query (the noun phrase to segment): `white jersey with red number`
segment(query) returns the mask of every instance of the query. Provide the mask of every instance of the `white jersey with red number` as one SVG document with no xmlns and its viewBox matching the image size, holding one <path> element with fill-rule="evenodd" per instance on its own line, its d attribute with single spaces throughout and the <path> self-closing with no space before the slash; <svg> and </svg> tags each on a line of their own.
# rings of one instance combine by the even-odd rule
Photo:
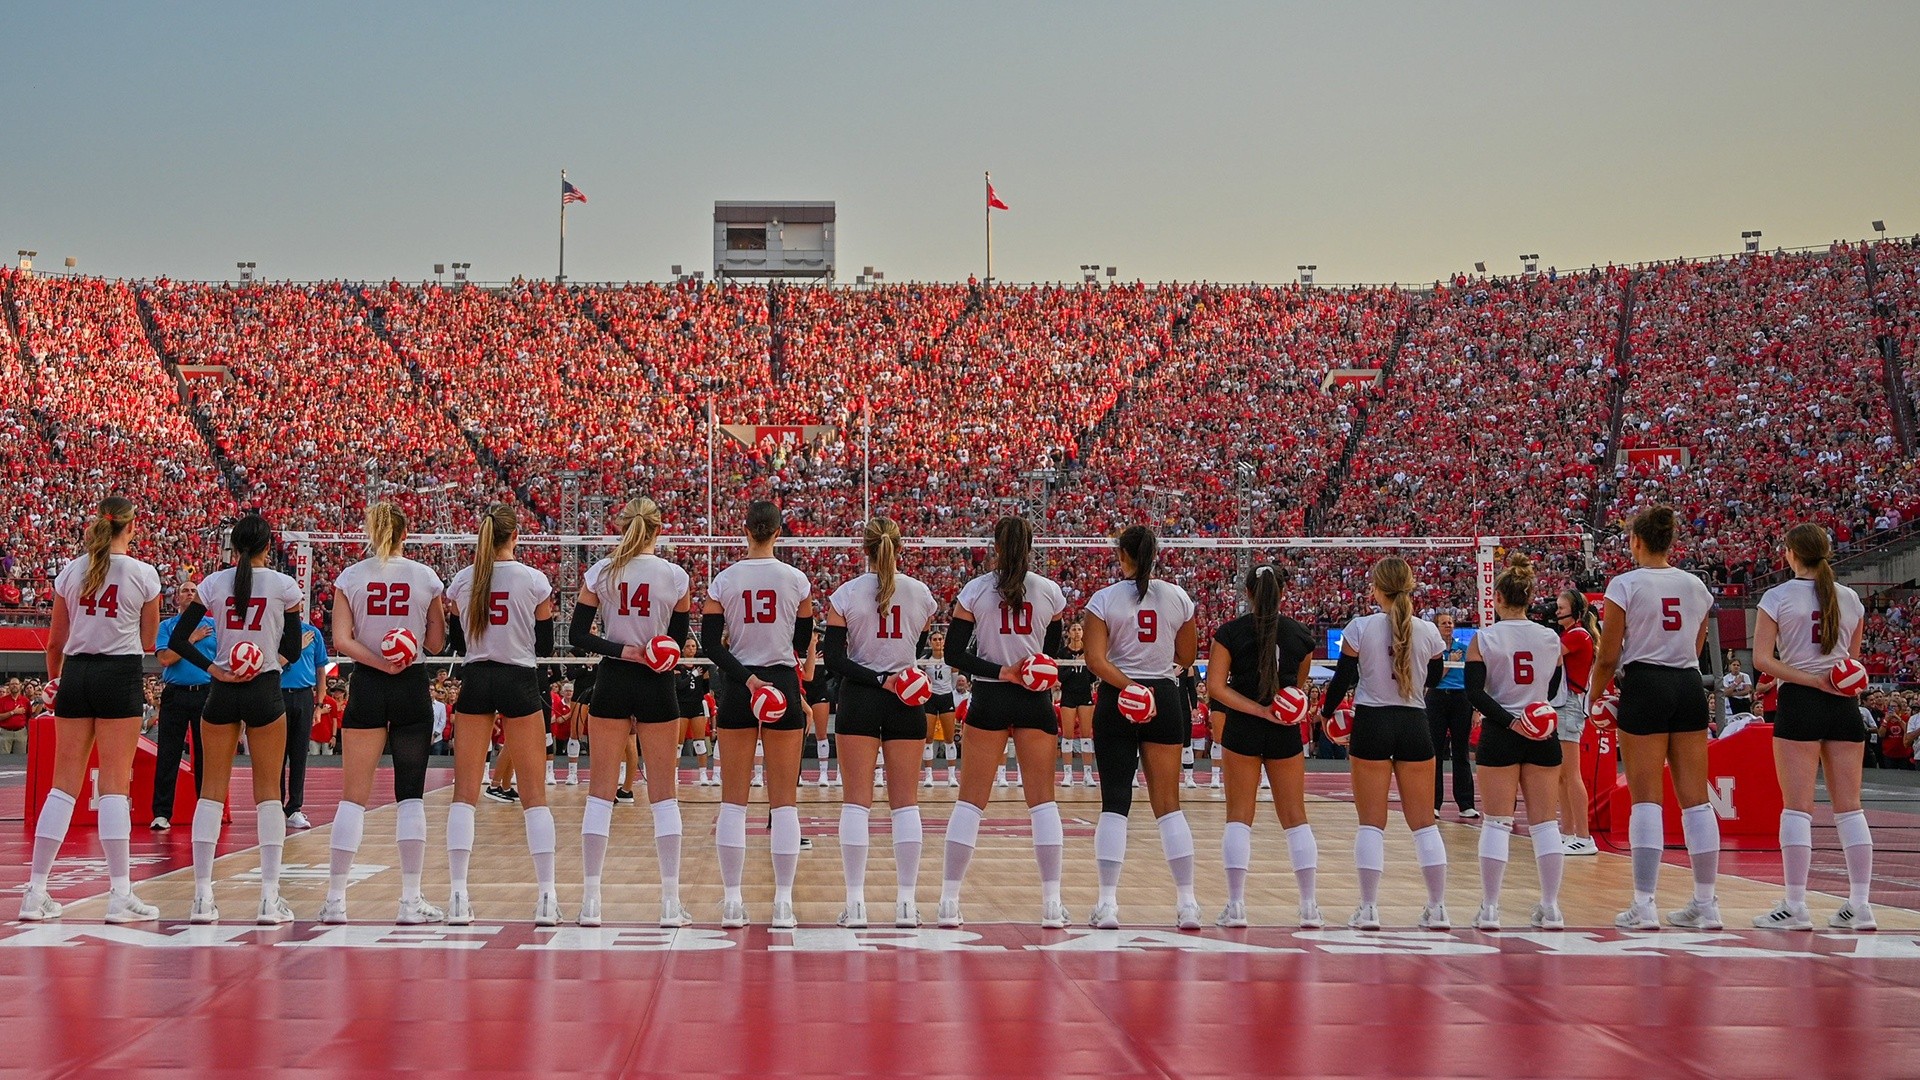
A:
<svg viewBox="0 0 1920 1080">
<path fill-rule="evenodd" d="M 981 659 L 1005 667 L 1042 653 L 1047 629 L 1067 607 L 1064 593 L 1056 583 L 1030 571 L 1027 576 L 1024 598 L 1019 610 L 1012 610 L 998 591 L 998 575 L 991 573 L 977 577 L 964 585 L 955 603 L 972 613 L 975 622 L 974 649 Z M 997 682 L 997 677 L 977 676 L 982 681 Z"/>
<path fill-rule="evenodd" d="M 1177 632 L 1195 615 L 1195 605 L 1187 593 L 1177 585 L 1156 579 L 1150 582 L 1147 596 L 1141 599 L 1137 584 L 1131 581 L 1117 582 L 1098 591 L 1088 600 L 1087 613 L 1100 619 L 1107 629 L 1108 661 L 1131 679 L 1177 679 L 1182 672 L 1174 657 Z"/>
<path fill-rule="evenodd" d="M 252 567 L 250 598 L 244 606 L 235 603 L 234 588 L 235 569 L 230 567 L 204 577 L 197 586 L 198 599 L 215 622 L 216 662 L 225 665 L 235 645 L 248 641 L 259 648 L 263 658 L 262 671 L 280 671 L 284 665 L 279 650 L 287 612 L 300 610 L 304 599 L 298 584 L 293 578 L 266 567 Z"/>
<path fill-rule="evenodd" d="M 85 555 L 66 564 L 56 577 L 52 591 L 66 602 L 69 619 L 69 634 L 63 650 L 65 656 L 86 654 L 107 655 L 144 655 L 140 634 L 141 612 L 145 605 L 160 594 L 160 577 L 152 565 L 124 554 L 111 556 L 103 585 L 92 595 L 80 595 L 92 558 Z"/>
<path fill-rule="evenodd" d="M 1344 630 L 1340 643 L 1341 655 L 1355 655 L 1359 670 L 1359 680 L 1354 696 L 1356 706 L 1424 708 L 1428 664 L 1446 651 L 1447 645 L 1437 627 L 1430 621 L 1416 617 L 1411 619 L 1413 687 L 1410 697 L 1401 695 L 1394 667 L 1392 627 L 1388 613 L 1378 612 L 1354 619 Z"/>
<path fill-rule="evenodd" d="M 435 570 L 413 560 L 399 556 L 387 558 L 370 557 L 345 568 L 335 581 L 335 591 L 349 603 L 356 641 L 378 654 L 385 634 L 397 629 L 408 630 L 424 652 L 429 613 L 445 589 Z"/>
<path fill-rule="evenodd" d="M 1480 630 L 1475 639 L 1487 671 L 1486 690 L 1492 698 L 1511 713 L 1517 714 L 1530 704 L 1548 701 L 1553 672 L 1560 666 L 1561 636 L 1552 629 L 1526 619 L 1507 619 Z"/>
<path fill-rule="evenodd" d="M 1655 568 L 1641 567 L 1610 580 L 1604 598 L 1623 609 L 1626 618 L 1620 664 L 1642 662 L 1665 667 L 1689 669 L 1698 668 L 1698 633 L 1713 604 L 1712 596 L 1697 576 L 1675 567 Z"/>
<path fill-rule="evenodd" d="M 1795 579 L 1767 591 L 1760 603 L 1760 609 L 1774 619 L 1778 629 L 1775 651 L 1780 660 L 1791 667 L 1822 676 L 1841 660 L 1849 657 L 1849 648 L 1864 617 L 1864 607 L 1855 591 L 1844 585 L 1835 584 L 1839 613 L 1839 631 L 1833 651 L 1827 652 L 1822 647 L 1820 630 L 1821 614 L 1816 586 L 1810 579 Z"/>
<path fill-rule="evenodd" d="M 471 597 L 474 573 L 471 565 L 460 570 L 447 590 L 461 621 L 465 637 L 467 662 L 488 661 L 530 668 L 537 666 L 535 630 L 537 608 L 554 594 L 552 584 L 543 572 L 517 561 L 497 561 L 493 567 L 488 597 Z M 488 611 L 487 630 L 477 637 L 465 615 L 475 603 Z"/>
<path fill-rule="evenodd" d="M 747 667 L 799 666 L 792 639 L 799 607 L 812 593 L 811 583 L 802 571 L 773 557 L 747 558 L 728 566 L 712 579 L 708 596 L 722 607 L 726 622 L 729 649 L 739 662 Z"/>
<path fill-rule="evenodd" d="M 849 657 L 854 663 L 888 675 L 912 666 L 917 658 L 918 641 L 937 611 L 937 605 L 928 586 L 905 574 L 895 574 L 893 594 L 884 615 L 878 607 L 879 576 L 869 572 L 841 585 L 829 598 L 833 612 L 846 621 Z"/>
<path fill-rule="evenodd" d="M 621 644 L 642 645 L 665 633 L 675 608 L 689 593 L 690 576 L 678 565 L 651 554 L 640 554 L 616 571 L 610 559 L 601 559 L 590 568 L 583 579 L 586 587 L 598 599 L 602 636 Z"/>
</svg>

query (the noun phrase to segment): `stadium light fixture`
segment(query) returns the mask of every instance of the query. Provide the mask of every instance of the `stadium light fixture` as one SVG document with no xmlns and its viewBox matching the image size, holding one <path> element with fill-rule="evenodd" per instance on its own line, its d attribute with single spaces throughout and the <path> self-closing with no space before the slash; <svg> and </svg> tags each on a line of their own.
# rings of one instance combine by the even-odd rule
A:
<svg viewBox="0 0 1920 1080">
<path fill-rule="evenodd" d="M 242 284 L 250 283 L 253 278 L 253 273 L 257 266 L 255 262 L 236 262 L 236 267 L 240 272 L 240 280 Z"/>
<path fill-rule="evenodd" d="M 1483 274 L 1486 273 L 1487 267 L 1486 263 L 1483 261 L 1476 261 L 1474 264 L 1474 272 Z"/>
<path fill-rule="evenodd" d="M 1537 252 L 1532 254 L 1523 254 L 1519 256 L 1523 266 L 1523 273 L 1530 276 L 1538 273 L 1539 261 L 1541 257 Z"/>
<path fill-rule="evenodd" d="M 1748 230 L 1741 232 L 1744 250 L 1749 253 L 1754 253 L 1758 251 L 1762 234 L 1761 230 Z"/>
<path fill-rule="evenodd" d="M 1879 236 L 1879 239 L 1883 240 L 1886 232 L 1886 226 L 1883 220 L 1876 219 L 1872 223 L 1873 228 Z"/>
<path fill-rule="evenodd" d="M 1317 264 L 1297 264 L 1300 284 L 1311 287 L 1314 283 L 1314 276 L 1317 269 Z"/>
<path fill-rule="evenodd" d="M 1109 279 L 1117 279 L 1117 266 L 1107 266 L 1105 269 L 1106 275 Z"/>
<path fill-rule="evenodd" d="M 1095 282 L 1100 268 L 1099 264 L 1080 264 L 1080 269 L 1083 275 L 1083 283 L 1091 284 Z"/>
<path fill-rule="evenodd" d="M 27 271 L 32 269 L 32 260 L 37 256 L 38 252 L 33 250 L 23 249 L 19 249 L 17 253 L 18 257 L 18 261 L 17 266 L 19 270 Z"/>
<path fill-rule="evenodd" d="M 70 256 L 64 258 L 64 266 L 70 271 L 74 270 L 77 266 L 77 258 Z"/>
<path fill-rule="evenodd" d="M 436 276 L 436 283 L 440 284 L 445 272 L 445 264 L 436 262 L 433 266 L 433 271 Z"/>
<path fill-rule="evenodd" d="M 464 285 L 468 279 L 468 272 L 471 268 L 472 264 L 469 262 L 456 262 L 451 264 L 454 272 L 454 280 L 457 285 Z"/>
</svg>

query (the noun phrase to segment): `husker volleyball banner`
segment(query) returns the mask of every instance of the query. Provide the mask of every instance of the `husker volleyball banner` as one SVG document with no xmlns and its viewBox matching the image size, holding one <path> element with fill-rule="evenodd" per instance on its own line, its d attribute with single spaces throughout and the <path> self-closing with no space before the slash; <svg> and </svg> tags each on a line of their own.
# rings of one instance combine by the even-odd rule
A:
<svg viewBox="0 0 1920 1080">
<path fill-rule="evenodd" d="M 1691 466 L 1691 450 L 1685 447 L 1636 447 L 1620 450 L 1621 462 L 1630 466 L 1642 466 L 1664 471 L 1676 468 L 1686 468 Z"/>
</svg>

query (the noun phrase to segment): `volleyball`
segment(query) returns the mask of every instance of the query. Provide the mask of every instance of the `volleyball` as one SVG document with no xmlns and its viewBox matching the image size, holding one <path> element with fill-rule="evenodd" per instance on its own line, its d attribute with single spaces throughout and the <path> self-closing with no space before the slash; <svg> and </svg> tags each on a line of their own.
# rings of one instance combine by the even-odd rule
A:
<svg viewBox="0 0 1920 1080">
<path fill-rule="evenodd" d="M 261 672 L 264 662 L 264 656 L 258 645 L 248 641 L 242 641 L 234 645 L 229 653 L 226 666 L 233 675 L 243 680 L 252 678 Z"/>
<path fill-rule="evenodd" d="M 1157 712 L 1157 704 L 1152 689 L 1136 684 L 1125 687 L 1119 692 L 1117 700 L 1120 714 L 1134 724 L 1144 724 L 1152 720 Z"/>
<path fill-rule="evenodd" d="M 678 665 L 682 656 L 681 645 L 670 635 L 659 635 L 647 642 L 643 648 L 644 663 L 656 673 L 665 673 L 673 671 Z"/>
<path fill-rule="evenodd" d="M 380 644 L 380 652 L 383 658 L 396 666 L 404 668 L 412 664 L 419 654 L 419 645 L 412 632 L 404 628 L 395 628 L 388 631 L 382 638 Z"/>
</svg>

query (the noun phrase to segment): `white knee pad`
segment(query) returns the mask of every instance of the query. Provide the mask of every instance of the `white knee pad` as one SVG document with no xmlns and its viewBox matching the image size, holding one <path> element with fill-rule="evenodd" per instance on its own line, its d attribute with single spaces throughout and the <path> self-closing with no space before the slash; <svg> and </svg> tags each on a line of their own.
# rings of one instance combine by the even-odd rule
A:
<svg viewBox="0 0 1920 1080">
<path fill-rule="evenodd" d="M 659 837 L 679 835 L 683 832 L 682 814 L 678 800 L 669 798 L 651 804 L 654 826 L 654 836 Z M 607 810 L 611 810 L 610 803 Z"/>
<path fill-rule="evenodd" d="M 1709 803 L 1704 803 L 1687 809 L 1682 812 L 1683 835 L 1689 855 L 1717 852 L 1721 849 L 1721 839 L 1717 816 Z"/>
<path fill-rule="evenodd" d="M 63 840 L 69 830 L 76 803 L 74 796 L 60 789 L 52 789 L 44 801 L 35 832 L 36 837 L 52 840 Z M 195 841 L 202 841 L 198 828 L 199 814 L 196 813 Z M 213 836 L 204 838 L 208 842 L 218 840 L 217 830 Z"/>
<path fill-rule="evenodd" d="M 449 850 L 471 851 L 474 847 L 475 829 L 475 807 L 471 804 L 463 802 L 454 802 L 449 808 L 447 823 L 447 846 Z"/>
<path fill-rule="evenodd" d="M 746 844 L 746 825 L 747 811 L 744 805 L 728 803 L 723 803 L 720 808 L 716 824 L 716 842 L 719 846 L 744 848 Z"/>
<path fill-rule="evenodd" d="M 1380 871 L 1384 870 L 1384 831 L 1378 827 L 1364 826 L 1358 827 L 1355 838 L 1355 864 L 1357 869 Z"/>
<path fill-rule="evenodd" d="M 283 805 L 278 799 L 258 803 L 257 835 L 260 846 L 284 846 L 286 835 L 286 816 Z"/>
<path fill-rule="evenodd" d="M 396 809 L 396 839 L 400 841 L 416 841 L 425 842 L 427 838 L 426 810 L 422 799 L 408 799 L 398 803 Z M 335 827 L 337 832 L 339 819 L 336 813 Z"/>
<path fill-rule="evenodd" d="M 1182 748 L 1181 761 L 1183 766 L 1190 767 L 1195 764 L 1196 758 L 1196 752 L 1193 746 L 1190 744 Z"/>
<path fill-rule="evenodd" d="M 934 760 L 934 746 L 930 743 L 923 746 L 922 761 L 929 763 Z"/>
<path fill-rule="evenodd" d="M 1086 755 L 1090 755 L 1094 753 L 1094 741 L 1090 738 L 1083 738 L 1078 740 L 1078 749 L 1081 754 Z"/>
<path fill-rule="evenodd" d="M 1508 861 L 1510 856 L 1510 846 L 1513 827 L 1512 818 L 1486 818 L 1481 829 L 1478 846 L 1478 853 L 1481 858 L 1504 862 Z"/>
<path fill-rule="evenodd" d="M 1126 816 L 1104 811 L 1097 820 L 1094 838 L 1095 859 L 1101 862 L 1121 862 L 1125 859 L 1128 837 L 1128 821 Z"/>
<path fill-rule="evenodd" d="M 1812 815 L 1800 811 L 1786 810 L 1782 814 L 1779 829 L 1779 839 L 1782 847 L 1798 846 L 1805 847 L 1812 847 Z"/>
<path fill-rule="evenodd" d="M 708 753 L 708 744 L 706 739 L 694 739 L 691 744 L 693 753 L 697 756 L 706 756 Z"/>
<path fill-rule="evenodd" d="M 1660 803 L 1634 803 L 1631 808 L 1629 822 L 1629 845 L 1634 848 L 1660 848 L 1664 846 L 1664 821 L 1663 808 Z"/>
<path fill-rule="evenodd" d="M 1061 818 L 1057 804 L 1052 801 L 1030 808 L 1030 815 L 1034 847 L 1064 845 L 1064 833 Z"/>
<path fill-rule="evenodd" d="M 1183 811 L 1175 811 L 1156 819 L 1165 857 L 1170 860 L 1191 857 L 1194 853 L 1194 845 L 1191 830 Z"/>
<path fill-rule="evenodd" d="M 948 842 L 961 844 L 968 847 L 976 847 L 978 831 L 983 815 L 981 808 L 969 803 L 962 801 L 956 803 L 949 819 L 945 837 Z"/>
<path fill-rule="evenodd" d="M 1844 849 L 1871 844 L 1871 831 L 1863 810 L 1856 810 L 1836 815 L 1836 826 L 1839 839 Z"/>
<path fill-rule="evenodd" d="M 1317 842 L 1310 824 L 1303 824 L 1286 830 L 1286 835 L 1291 863 L 1295 871 L 1317 869 Z"/>
<path fill-rule="evenodd" d="M 344 851 L 357 852 L 363 838 L 365 808 L 359 804 L 343 801 L 337 805 L 330 835 L 330 849 Z"/>
<path fill-rule="evenodd" d="M 104 795 L 97 799 L 98 833 L 100 840 L 131 840 L 131 805 L 129 795 Z"/>
<path fill-rule="evenodd" d="M 1209 756 L 1212 760 L 1217 762 L 1223 760 L 1224 754 L 1224 748 L 1216 742 L 1209 748 Z"/>
<path fill-rule="evenodd" d="M 524 824 L 529 852 L 536 855 L 554 853 L 556 845 L 556 832 L 553 817 L 550 808 L 543 806 L 525 809 Z"/>
<path fill-rule="evenodd" d="M 777 855 L 799 855 L 801 834 L 796 806 L 773 808 L 771 813 L 770 842 L 771 853 Z"/>
<path fill-rule="evenodd" d="M 1413 833 L 1414 844 L 1417 862 L 1422 867 L 1446 865 L 1447 857 L 1444 842 L 1436 825 L 1430 825 Z"/>
<path fill-rule="evenodd" d="M 610 835 L 611 818 L 614 805 L 612 800 L 589 796 L 584 806 L 581 830 L 583 835 L 589 835 L 605 837 Z M 659 817 L 656 811 L 656 824 Z"/>
<path fill-rule="evenodd" d="M 1239 822 L 1227 822 L 1224 828 L 1222 844 L 1223 864 L 1226 869 L 1247 869 L 1250 865 L 1252 829 L 1250 825 Z"/>
<path fill-rule="evenodd" d="M 225 809 L 224 803 L 212 800 L 202 799 L 197 802 L 192 828 L 194 843 L 217 843 L 221 834 Z"/>
</svg>

